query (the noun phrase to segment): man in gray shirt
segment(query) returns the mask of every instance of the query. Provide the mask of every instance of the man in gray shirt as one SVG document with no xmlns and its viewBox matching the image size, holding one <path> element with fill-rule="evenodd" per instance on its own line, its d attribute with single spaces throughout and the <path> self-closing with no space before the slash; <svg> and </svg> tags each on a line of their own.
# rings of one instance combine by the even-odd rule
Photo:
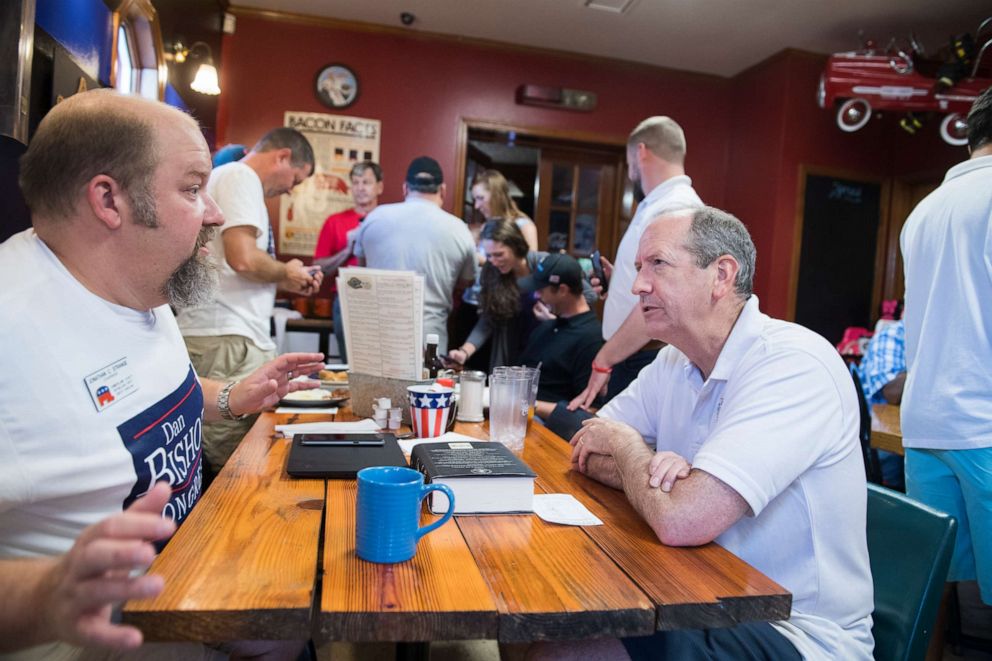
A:
<svg viewBox="0 0 992 661">
<path fill-rule="evenodd" d="M 465 222 L 441 209 L 446 190 L 440 166 L 433 158 L 422 156 L 413 160 L 408 169 L 403 187 L 405 202 L 379 206 L 367 216 L 356 239 L 354 253 L 362 266 L 381 269 L 414 271 L 424 276 L 424 334 L 436 333 L 439 337 L 439 353 L 447 350 L 447 319 L 452 307 L 455 291 L 473 284 L 477 267 L 474 241 Z"/>
</svg>

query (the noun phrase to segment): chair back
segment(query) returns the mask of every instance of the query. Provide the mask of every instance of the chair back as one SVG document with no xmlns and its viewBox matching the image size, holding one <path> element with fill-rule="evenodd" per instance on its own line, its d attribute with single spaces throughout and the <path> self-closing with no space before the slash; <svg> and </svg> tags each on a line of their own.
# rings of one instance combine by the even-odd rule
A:
<svg viewBox="0 0 992 661">
<path fill-rule="evenodd" d="M 874 587 L 873 633 L 875 641 L 874 659 L 880 661 L 924 660 L 934 627 L 954 546 L 957 523 L 952 516 L 929 507 L 895 491 L 868 483 L 867 542 Z"/>
<path fill-rule="evenodd" d="M 860 422 L 859 437 L 866 474 L 867 481 L 880 485 L 883 484 L 883 479 L 880 461 L 877 451 L 871 447 L 871 414 L 861 381 L 857 370 L 857 366 L 852 364 L 849 368 L 858 399 L 860 412 Z"/>
</svg>

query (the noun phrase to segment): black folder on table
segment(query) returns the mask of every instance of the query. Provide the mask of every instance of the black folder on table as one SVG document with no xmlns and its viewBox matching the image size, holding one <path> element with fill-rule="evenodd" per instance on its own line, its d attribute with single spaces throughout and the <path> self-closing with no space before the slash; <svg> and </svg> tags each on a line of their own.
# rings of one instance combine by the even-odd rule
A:
<svg viewBox="0 0 992 661">
<path fill-rule="evenodd" d="M 384 442 L 383 446 L 320 446 L 300 444 L 301 434 L 295 434 L 287 463 L 287 473 L 292 477 L 310 478 L 354 479 L 358 471 L 366 467 L 381 466 L 409 466 L 393 434 L 383 434 Z"/>
</svg>

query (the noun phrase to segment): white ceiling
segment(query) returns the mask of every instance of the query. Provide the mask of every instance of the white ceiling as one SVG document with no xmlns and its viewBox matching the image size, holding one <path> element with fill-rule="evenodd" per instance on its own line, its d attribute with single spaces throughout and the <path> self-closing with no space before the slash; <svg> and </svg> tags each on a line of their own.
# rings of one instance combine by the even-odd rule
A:
<svg viewBox="0 0 992 661">
<path fill-rule="evenodd" d="M 593 55 L 730 77 L 787 47 L 823 53 L 854 49 L 861 44 L 858 31 L 884 45 L 893 37 L 903 37 L 915 32 L 929 52 L 947 43 L 949 35 L 976 30 L 980 21 L 992 13 L 992 0 L 633 0 L 624 15 L 586 8 L 586 0 L 233 0 L 233 6 L 287 12 L 403 28 L 399 14 L 410 11 L 417 18 L 409 30 L 454 35 Z"/>
</svg>

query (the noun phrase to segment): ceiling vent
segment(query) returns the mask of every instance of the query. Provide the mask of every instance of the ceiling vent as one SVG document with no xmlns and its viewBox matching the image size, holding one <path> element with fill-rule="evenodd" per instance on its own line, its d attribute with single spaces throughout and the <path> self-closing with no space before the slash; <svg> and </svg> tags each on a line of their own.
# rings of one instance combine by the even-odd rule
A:
<svg viewBox="0 0 992 661">
<path fill-rule="evenodd" d="M 635 4 L 637 0 L 584 0 L 584 6 L 588 8 L 618 14 L 624 14 Z"/>
</svg>

